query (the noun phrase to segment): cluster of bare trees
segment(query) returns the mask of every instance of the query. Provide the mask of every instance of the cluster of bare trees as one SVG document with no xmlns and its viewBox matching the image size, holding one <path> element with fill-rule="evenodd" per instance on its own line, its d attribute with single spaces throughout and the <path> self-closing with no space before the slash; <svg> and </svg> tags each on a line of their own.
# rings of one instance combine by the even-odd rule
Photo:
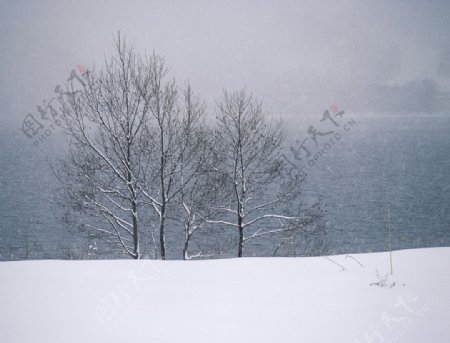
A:
<svg viewBox="0 0 450 343">
<path fill-rule="evenodd" d="M 265 236 L 281 234 L 279 248 L 288 237 L 295 237 L 304 232 L 320 217 L 320 210 L 315 206 L 305 208 L 300 198 L 300 186 L 303 179 L 288 171 L 282 157 L 284 142 L 284 128 L 282 123 L 270 120 L 262 105 L 244 90 L 237 92 L 225 92 L 217 105 L 215 121 L 207 117 L 206 107 L 188 84 L 180 87 L 168 75 L 168 69 L 163 58 L 155 54 L 143 57 L 138 55 L 134 47 L 126 44 L 119 35 L 115 42 L 115 53 L 101 71 L 91 71 L 84 75 L 84 87 L 80 90 L 72 89 L 70 83 L 60 97 L 62 125 L 68 138 L 67 155 L 57 163 L 55 171 L 60 181 L 63 198 L 76 225 L 97 235 L 137 259 L 152 250 L 155 258 L 165 259 L 168 230 L 182 230 L 184 238 L 180 248 L 185 259 L 203 255 L 200 250 L 197 255 L 189 255 L 191 239 L 207 230 L 220 232 L 227 229 L 236 236 L 238 257 L 243 256 L 245 243 Z"/>
</svg>

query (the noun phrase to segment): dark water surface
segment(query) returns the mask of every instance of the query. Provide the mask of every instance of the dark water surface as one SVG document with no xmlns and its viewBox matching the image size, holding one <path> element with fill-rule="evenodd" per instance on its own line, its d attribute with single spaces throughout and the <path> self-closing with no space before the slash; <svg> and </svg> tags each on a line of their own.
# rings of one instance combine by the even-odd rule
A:
<svg viewBox="0 0 450 343">
<path fill-rule="evenodd" d="M 450 117 L 400 116 L 372 116 L 352 115 L 356 123 L 325 155 L 321 156 L 309 171 L 304 194 L 313 197 L 320 197 L 327 210 L 325 218 L 329 253 L 386 251 L 388 232 L 388 209 L 390 207 L 394 249 L 440 246 L 450 246 Z M 121 257 L 108 249 L 104 244 L 83 238 L 65 227 L 60 221 L 61 209 L 52 202 L 52 192 L 56 181 L 49 167 L 49 160 L 61 151 L 57 133 L 51 136 L 38 149 L 15 127 L 1 126 L 0 135 L 0 260 L 56 258 L 90 258 L 94 254 L 98 257 Z M 246 249 L 247 256 L 272 256 L 274 242 L 266 239 Z M 313 118 L 305 118 L 300 125 L 289 125 L 291 137 L 306 137 L 306 128 L 318 120 Z M 171 257 L 178 258 L 181 245 L 179 233 L 173 233 L 167 238 L 172 247 Z"/>
</svg>

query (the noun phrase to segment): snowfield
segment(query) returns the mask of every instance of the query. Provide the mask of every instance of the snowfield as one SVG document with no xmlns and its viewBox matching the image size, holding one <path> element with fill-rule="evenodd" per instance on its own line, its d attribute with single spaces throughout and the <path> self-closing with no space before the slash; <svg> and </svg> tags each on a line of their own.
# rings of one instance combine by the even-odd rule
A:
<svg viewBox="0 0 450 343">
<path fill-rule="evenodd" d="M 377 253 L 305 258 L 251 258 L 201 261 L 151 261 L 147 260 L 83 261 L 33 261 L 0 263 L 0 343 L 22 343 L 147 342 L 307 342 L 350 342 L 406 342 L 411 343 L 450 342 L 450 247 L 393 251 L 393 276 L 383 280 L 389 269 L 389 253 Z"/>
</svg>

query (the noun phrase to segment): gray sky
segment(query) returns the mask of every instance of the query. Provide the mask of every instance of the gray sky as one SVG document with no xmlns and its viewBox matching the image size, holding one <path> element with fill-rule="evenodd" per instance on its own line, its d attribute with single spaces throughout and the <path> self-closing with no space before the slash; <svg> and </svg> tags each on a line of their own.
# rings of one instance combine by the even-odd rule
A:
<svg viewBox="0 0 450 343">
<path fill-rule="evenodd" d="M 335 104 L 342 108 L 358 111 L 382 111 L 433 112 L 442 108 L 442 100 L 439 94 L 450 90 L 450 1 L 415 1 L 411 0 L 381 1 L 348 0 L 336 1 L 59 1 L 40 1 L 0 0 L 0 89 L 1 117 L 18 126 L 26 114 L 35 112 L 36 105 L 53 96 L 53 88 L 67 79 L 70 71 L 78 64 L 89 66 L 102 64 L 104 54 L 111 54 L 113 35 L 120 29 L 130 40 L 134 40 L 139 50 L 155 51 L 164 56 L 172 68 L 172 75 L 180 81 L 189 79 L 208 104 L 212 105 L 224 87 L 231 90 L 245 86 L 264 102 L 271 112 L 291 117 L 309 114 L 319 115 L 328 105 Z"/>
</svg>

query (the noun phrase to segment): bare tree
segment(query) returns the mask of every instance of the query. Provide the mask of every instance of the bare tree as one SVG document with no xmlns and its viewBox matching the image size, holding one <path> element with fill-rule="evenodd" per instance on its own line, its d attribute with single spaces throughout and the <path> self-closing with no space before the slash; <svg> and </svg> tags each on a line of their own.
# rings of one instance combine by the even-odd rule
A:
<svg viewBox="0 0 450 343">
<path fill-rule="evenodd" d="M 150 111 L 153 119 L 147 123 L 146 129 L 150 150 L 147 152 L 152 161 L 152 176 L 144 180 L 145 187 L 143 193 L 157 215 L 159 224 L 159 232 L 160 254 L 162 259 L 166 259 L 166 245 L 165 241 L 166 225 L 171 205 L 174 205 L 181 192 L 192 180 L 198 172 L 196 166 L 197 154 L 203 143 L 201 137 L 205 111 L 205 107 L 194 94 L 189 84 L 183 89 L 181 97 L 173 80 L 163 81 L 167 71 L 163 60 L 157 66 L 158 72 L 154 74 L 153 87 L 152 92 L 154 96 L 150 104 Z"/>
<path fill-rule="evenodd" d="M 206 222 L 232 228 L 238 232 L 238 256 L 242 258 L 244 244 L 249 241 L 266 235 L 301 229 L 304 225 L 297 213 L 289 214 L 287 203 L 292 200 L 300 180 L 285 180 L 284 164 L 281 153 L 284 135 L 283 123 L 279 122 L 270 122 L 267 115 L 263 110 L 261 103 L 255 100 L 243 90 L 231 93 L 224 91 L 222 100 L 218 105 L 216 136 L 216 144 L 221 160 L 218 166 L 218 171 L 226 182 L 226 195 L 219 209 L 223 216 Z M 246 231 L 250 231 L 248 235 L 244 235 Z"/>
<path fill-rule="evenodd" d="M 216 168 L 214 167 L 218 160 L 216 152 L 214 148 L 214 138 L 210 129 L 204 126 L 194 131 L 195 152 L 195 156 L 188 161 L 183 161 L 182 175 L 182 179 L 188 178 L 188 182 L 183 182 L 179 198 L 180 207 L 183 212 L 179 215 L 184 231 L 183 258 L 188 259 L 207 256 L 201 251 L 196 254 L 191 256 L 188 251 L 190 242 L 193 236 L 208 226 L 208 219 L 212 219 L 218 212 L 217 207 L 224 179 L 220 178 Z"/>
<path fill-rule="evenodd" d="M 139 258 L 145 242 L 141 242 L 140 238 L 144 230 L 150 234 L 157 256 L 157 249 L 153 229 L 157 227 L 159 234 L 159 254 L 162 259 L 166 259 L 165 229 L 168 216 L 180 195 L 181 190 L 198 174 L 197 152 L 204 143 L 202 136 L 205 107 L 194 94 L 189 84 L 180 92 L 174 80 L 167 79 L 168 69 L 163 58 L 155 54 L 141 58 L 136 54 L 134 46 L 128 47 L 119 34 L 115 42 L 116 53 L 99 73 L 90 72 L 82 81 L 83 89 L 75 92 L 68 84 L 67 92 L 62 92 L 60 98 L 63 126 L 70 140 L 69 151 L 66 158 L 60 162 L 56 172 L 64 187 L 65 197 L 71 203 L 71 209 L 78 213 L 79 226 L 103 235 L 107 240 L 117 244 L 132 257 Z M 158 218 L 156 226 L 153 219 L 151 208 Z"/>
<path fill-rule="evenodd" d="M 225 92 L 219 104 L 215 132 L 205 125 L 205 106 L 193 92 L 189 84 L 180 90 L 173 79 L 167 79 L 168 71 L 164 58 L 154 54 L 140 59 L 133 46 L 128 46 L 119 35 L 115 41 L 115 54 L 100 72 L 91 71 L 84 76 L 82 89 L 75 91 L 70 83 L 60 95 L 62 125 L 69 139 L 68 152 L 65 158 L 60 160 L 55 171 L 62 184 L 63 194 L 76 218 L 77 226 L 101 236 L 135 259 L 143 255 L 147 243 L 141 236 L 150 237 L 157 257 L 158 251 L 153 228 L 159 232 L 159 257 L 166 260 L 166 229 L 168 220 L 176 220 L 182 224 L 184 234 L 183 257 L 189 259 L 189 241 L 204 228 L 218 225 L 234 229 L 238 232 L 238 257 L 242 256 L 245 243 L 267 235 L 305 230 L 310 221 L 289 206 L 298 201 L 298 188 L 302 179 L 290 174 L 288 178 L 281 152 L 284 132 L 282 123 L 269 121 L 260 104 L 244 91 L 232 93 Z"/>
<path fill-rule="evenodd" d="M 128 46 L 122 39 L 119 33 L 115 42 L 115 55 L 105 65 L 104 69 L 97 73 L 92 71 L 85 75 L 82 90 L 75 91 L 69 83 L 65 92 L 61 92 L 59 99 L 62 107 L 61 115 L 65 132 L 70 141 L 67 157 L 59 162 L 56 172 L 63 185 L 63 191 L 75 211 L 79 213 L 80 226 L 100 234 L 108 241 L 119 246 L 130 256 L 137 259 L 141 257 L 141 232 L 148 223 L 143 223 L 140 179 L 144 179 L 150 162 L 146 156 L 149 146 L 144 134 L 154 96 L 152 92 L 158 58 L 156 55 L 142 61 L 137 55 L 133 46 Z"/>
</svg>

